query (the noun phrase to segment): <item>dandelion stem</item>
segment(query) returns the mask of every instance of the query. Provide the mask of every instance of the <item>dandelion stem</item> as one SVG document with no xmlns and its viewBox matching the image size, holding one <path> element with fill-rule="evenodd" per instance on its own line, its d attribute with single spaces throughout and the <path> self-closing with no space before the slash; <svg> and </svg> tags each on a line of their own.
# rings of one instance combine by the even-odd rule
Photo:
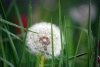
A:
<svg viewBox="0 0 100 67">
<path fill-rule="evenodd" d="M 44 67 L 44 60 L 45 60 L 43 55 L 42 57 L 41 55 L 41 67 Z"/>
</svg>

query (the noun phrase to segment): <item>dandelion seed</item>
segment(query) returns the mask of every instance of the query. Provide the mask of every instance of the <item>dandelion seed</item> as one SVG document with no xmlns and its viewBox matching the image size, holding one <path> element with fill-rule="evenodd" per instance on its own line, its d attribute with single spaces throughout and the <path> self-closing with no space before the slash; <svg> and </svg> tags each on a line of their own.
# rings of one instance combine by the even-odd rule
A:
<svg viewBox="0 0 100 67">
<path fill-rule="evenodd" d="M 41 23 L 38 23 L 34 25 L 32 25 L 29 29 L 29 30 L 37 32 L 38 34 L 30 32 L 28 32 L 26 40 L 28 40 L 26 42 L 29 49 L 31 53 L 38 55 L 41 51 L 41 55 L 43 55 L 45 59 L 49 59 L 52 58 L 52 47 L 51 32 L 51 24 L 49 23 L 43 22 L 39 22 Z M 54 56 L 56 57 L 60 54 L 61 48 L 60 33 L 60 32 L 59 28 L 55 25 L 53 23 L 52 27 L 53 25 L 53 37 L 54 43 L 53 41 L 54 49 Z"/>
</svg>

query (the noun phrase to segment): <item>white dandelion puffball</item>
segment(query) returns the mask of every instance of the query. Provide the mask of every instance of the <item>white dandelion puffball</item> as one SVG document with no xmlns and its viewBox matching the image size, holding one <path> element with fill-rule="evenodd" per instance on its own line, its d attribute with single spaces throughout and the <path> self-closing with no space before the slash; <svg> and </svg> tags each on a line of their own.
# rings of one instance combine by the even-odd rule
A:
<svg viewBox="0 0 100 67">
<path fill-rule="evenodd" d="M 47 59 L 53 58 L 52 57 L 52 46 L 51 31 L 51 24 L 49 23 L 43 22 L 39 22 L 41 23 L 38 23 L 34 25 L 33 25 L 28 29 L 35 32 L 37 32 L 37 34 L 32 32 L 28 32 L 26 40 L 27 45 L 31 53 L 34 54 L 38 55 L 39 54 L 44 56 L 46 60 Z M 60 31 L 58 27 L 56 25 L 52 24 L 53 33 L 52 31 L 53 35 L 53 39 L 54 51 L 54 57 L 56 57 L 60 54 L 61 48 Z"/>
</svg>

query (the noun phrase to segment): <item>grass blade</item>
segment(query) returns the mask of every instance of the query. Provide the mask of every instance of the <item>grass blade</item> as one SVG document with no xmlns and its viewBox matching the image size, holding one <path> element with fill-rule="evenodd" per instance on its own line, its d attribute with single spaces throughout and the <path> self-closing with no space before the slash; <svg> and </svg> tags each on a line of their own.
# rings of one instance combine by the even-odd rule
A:
<svg viewBox="0 0 100 67">
<path fill-rule="evenodd" d="M 12 0 L 14 1 L 14 6 L 16 14 L 18 19 L 19 25 L 23 27 L 23 26 L 20 15 L 17 4 L 16 5 L 16 0 Z M 22 35 L 24 38 L 24 30 L 22 28 L 21 31 L 23 35 Z"/>
<path fill-rule="evenodd" d="M 31 4 L 32 6 L 31 2 L 32 4 L 31 0 L 28 1 L 30 1 L 28 7 L 28 24 L 29 22 L 28 26 L 29 28 L 32 24 L 32 8 Z M 27 54 L 29 54 L 27 58 L 28 59 L 27 64 L 28 62 L 28 67 L 30 67 L 34 62 L 30 60 L 35 60 L 30 58 L 32 57 L 30 53 Z M 31 62 L 33 63 L 30 63 Z"/>
<path fill-rule="evenodd" d="M 81 53 L 83 54 L 79 54 L 75 56 L 69 58 L 69 60 L 72 60 L 76 57 L 77 58 L 88 54 L 86 53 Z"/>
<path fill-rule="evenodd" d="M 67 64 L 66 62 L 66 67 L 69 67 L 69 64 L 68 53 L 69 55 L 68 51 L 68 47 L 67 34 L 67 29 L 66 24 L 67 26 L 65 17 L 64 15 L 64 23 L 65 27 L 64 25 L 64 31 L 65 43 L 65 48 L 66 58 Z"/>
<path fill-rule="evenodd" d="M 88 24 L 88 67 L 92 67 L 92 48 L 91 50 L 92 43 L 92 39 L 91 41 L 92 37 L 91 39 L 92 34 L 91 27 L 91 16 L 90 12 L 91 4 L 91 0 L 89 0 L 89 11 Z"/>
<path fill-rule="evenodd" d="M 0 37 L 0 44 L 2 53 L 3 59 L 7 59 L 6 58 L 4 50 L 4 44 L 3 46 L 1 35 Z M 7 66 L 5 62 L 3 62 L 4 67 L 6 67 Z"/>
<path fill-rule="evenodd" d="M 1 60 L 10 66 L 10 67 L 14 67 L 14 65 L 5 59 L 4 60 L 1 56 L 0 59 Z"/>
<path fill-rule="evenodd" d="M 6 38 L 2 39 L 3 42 L 5 42 L 9 41 L 9 38 Z M 20 35 L 14 35 L 17 36 L 18 38 L 22 37 L 22 34 L 18 34 Z M 17 38 L 13 36 L 12 39 L 13 40 L 15 40 Z"/>
<path fill-rule="evenodd" d="M 27 29 L 23 27 L 10 22 L 5 20 L 1 18 L 0 17 L 0 21 L 9 25 L 22 29 L 25 30 Z M 29 30 L 27 30 L 34 33 L 38 33 L 30 30 Z"/>
<path fill-rule="evenodd" d="M 80 34 L 78 42 L 75 53 L 75 55 L 73 63 L 73 67 L 75 67 L 76 55 L 77 55 L 80 44 L 81 39 L 83 31 L 81 31 Z"/>
<path fill-rule="evenodd" d="M 1 27 L 0 28 L 0 29 L 9 34 L 10 35 L 11 35 L 17 39 L 21 41 L 22 41 L 19 37 L 5 29 Z"/>
<path fill-rule="evenodd" d="M 3 5 L 1 0 L 0 1 L 0 3 L 2 10 L 5 20 L 6 18 L 6 13 L 5 13 Z"/>
<path fill-rule="evenodd" d="M 96 40 L 95 45 L 95 54 L 94 63 L 94 67 L 98 67 L 98 57 L 100 48 L 99 47 L 100 35 L 100 5 L 99 7 L 100 1 L 97 1 L 98 11 L 97 19 L 96 32 L 96 37 L 95 42 Z M 100 67 L 100 63 L 99 66 Z"/>
<path fill-rule="evenodd" d="M 6 15 L 8 19 L 8 15 L 10 14 L 12 7 L 13 9 L 14 2 L 12 0 L 7 10 Z"/>
<path fill-rule="evenodd" d="M 60 0 L 58 0 L 59 13 L 59 23 L 60 29 L 60 33 L 61 45 L 61 52 L 59 64 L 59 67 L 63 67 L 63 50 L 62 37 L 62 27 L 61 14 L 61 7 Z"/>
<path fill-rule="evenodd" d="M 52 21 L 52 17 L 51 19 L 51 34 L 52 46 L 52 67 L 55 67 L 55 63 L 54 56 L 54 49 L 53 38 L 53 32 Z"/>
<path fill-rule="evenodd" d="M 16 59 L 17 64 L 19 60 L 19 57 L 17 53 L 17 51 L 14 45 L 14 43 L 10 35 L 8 34 L 7 34 L 9 38 L 11 47 L 12 47 L 13 52 Z"/>
</svg>

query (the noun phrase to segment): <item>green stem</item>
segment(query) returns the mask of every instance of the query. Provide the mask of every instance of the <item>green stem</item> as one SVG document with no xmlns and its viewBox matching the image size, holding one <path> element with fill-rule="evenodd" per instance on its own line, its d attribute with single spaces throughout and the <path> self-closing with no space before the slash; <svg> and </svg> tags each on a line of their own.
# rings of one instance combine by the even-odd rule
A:
<svg viewBox="0 0 100 67">
<path fill-rule="evenodd" d="M 98 59 L 99 47 L 99 41 L 100 29 L 100 8 L 99 6 L 99 10 L 98 13 L 99 11 L 98 16 L 97 22 L 96 35 L 96 40 L 95 47 L 96 45 L 95 50 L 95 56 L 94 63 L 94 67 L 98 67 Z"/>
<path fill-rule="evenodd" d="M 23 27 L 22 21 L 20 15 L 17 4 L 16 5 L 16 0 L 12 0 L 14 1 L 14 6 L 16 14 L 18 19 L 19 25 Z M 22 28 L 21 31 L 23 35 L 22 35 L 24 39 L 24 30 Z"/>
<path fill-rule="evenodd" d="M 7 59 L 6 58 L 4 50 L 4 44 L 3 46 L 1 35 L 0 37 L 0 44 L 2 52 L 3 59 Z M 3 63 L 4 67 L 7 67 L 6 63 L 4 61 Z"/>
<path fill-rule="evenodd" d="M 69 64 L 68 53 L 69 55 L 68 50 L 68 45 L 69 43 L 67 39 L 68 39 L 67 29 L 66 24 L 67 26 L 66 22 L 67 23 L 64 15 L 64 26 L 65 24 L 64 29 L 64 33 L 65 37 L 64 35 L 65 39 L 65 48 L 66 54 L 66 58 L 67 64 L 66 62 L 66 67 L 69 67 Z"/>
<path fill-rule="evenodd" d="M 92 53 L 90 52 L 92 52 L 91 50 L 92 42 L 91 38 L 92 40 L 91 36 L 92 34 L 91 27 L 91 16 L 90 12 L 91 4 L 91 0 L 89 0 L 89 11 L 88 24 L 88 67 L 91 67 L 92 65 L 91 60 L 92 62 L 92 57 L 91 59 L 92 55 L 91 57 Z"/>
<path fill-rule="evenodd" d="M 73 62 L 73 66 L 71 67 L 75 67 L 76 55 L 77 55 L 80 44 L 81 39 L 83 31 L 81 31 L 80 34 L 77 46 L 75 53 L 74 61 Z"/>
<path fill-rule="evenodd" d="M 39 67 L 44 67 L 44 60 L 45 60 L 43 55 L 42 57 L 41 55 L 41 66 Z"/>
<path fill-rule="evenodd" d="M 58 0 L 59 13 L 59 23 L 60 29 L 60 33 L 61 45 L 61 55 L 60 56 L 59 67 L 63 67 L 63 50 L 62 37 L 62 26 L 61 13 L 61 7 L 60 0 Z"/>
<path fill-rule="evenodd" d="M 52 46 L 52 67 L 56 66 L 55 65 L 54 56 L 54 47 L 53 40 L 54 42 L 53 37 L 53 31 L 52 22 L 52 18 L 51 20 L 51 34 Z"/>
</svg>

